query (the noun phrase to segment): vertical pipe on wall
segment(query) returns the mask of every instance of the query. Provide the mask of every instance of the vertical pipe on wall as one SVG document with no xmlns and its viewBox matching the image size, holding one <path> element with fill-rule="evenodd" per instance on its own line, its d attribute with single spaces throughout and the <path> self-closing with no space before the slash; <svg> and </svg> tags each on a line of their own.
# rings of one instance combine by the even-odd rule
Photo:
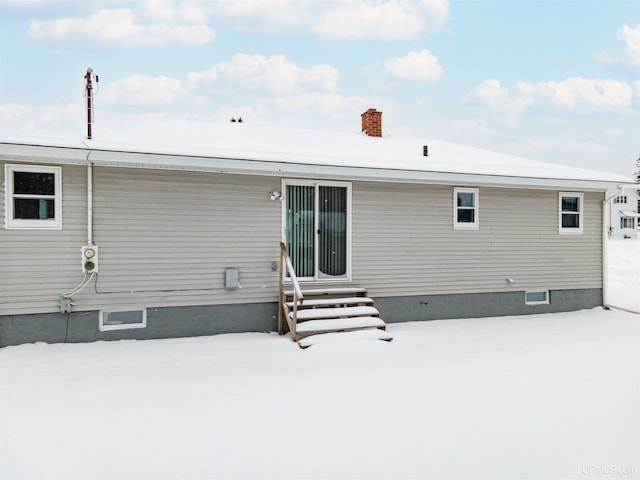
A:
<svg viewBox="0 0 640 480">
<path fill-rule="evenodd" d="M 603 201 L 602 212 L 602 258 L 603 272 L 602 276 L 603 284 L 603 308 L 611 308 L 608 302 L 608 240 L 609 242 L 607 224 L 607 205 L 617 196 L 623 192 L 623 187 L 619 186 L 617 191 L 608 197 L 606 193 Z M 611 223 L 611 218 L 609 220 Z"/>
<path fill-rule="evenodd" d="M 93 165 L 90 161 L 87 166 L 87 244 L 90 246 L 94 245 L 93 240 Z"/>
</svg>

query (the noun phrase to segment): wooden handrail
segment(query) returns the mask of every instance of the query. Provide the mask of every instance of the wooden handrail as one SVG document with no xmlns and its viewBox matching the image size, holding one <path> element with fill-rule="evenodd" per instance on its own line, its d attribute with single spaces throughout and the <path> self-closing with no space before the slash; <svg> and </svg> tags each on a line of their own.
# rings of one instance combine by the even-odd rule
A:
<svg viewBox="0 0 640 480">
<path fill-rule="evenodd" d="M 303 303 L 304 297 L 292 263 L 284 243 L 280 241 L 280 265 L 279 296 L 279 309 L 278 322 L 279 332 L 281 335 L 286 333 L 289 325 L 284 306 L 286 300 L 284 290 L 284 282 L 287 270 L 293 286 L 293 316 L 291 324 L 291 332 L 293 340 L 297 342 L 297 307 Z"/>
</svg>

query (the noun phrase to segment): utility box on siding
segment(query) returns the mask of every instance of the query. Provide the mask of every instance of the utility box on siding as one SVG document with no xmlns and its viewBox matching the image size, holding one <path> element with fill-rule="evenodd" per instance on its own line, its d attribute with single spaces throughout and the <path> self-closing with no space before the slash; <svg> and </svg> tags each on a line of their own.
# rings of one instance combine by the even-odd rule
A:
<svg viewBox="0 0 640 480">
<path fill-rule="evenodd" d="M 225 288 L 230 289 L 238 289 L 241 287 L 239 281 L 239 270 L 236 268 L 227 268 L 225 271 Z"/>
</svg>

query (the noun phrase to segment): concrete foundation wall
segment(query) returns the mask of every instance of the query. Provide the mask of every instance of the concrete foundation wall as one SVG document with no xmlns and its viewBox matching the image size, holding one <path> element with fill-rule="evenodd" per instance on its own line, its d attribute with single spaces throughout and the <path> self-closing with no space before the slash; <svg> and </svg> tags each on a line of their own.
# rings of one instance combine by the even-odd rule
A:
<svg viewBox="0 0 640 480">
<path fill-rule="evenodd" d="M 98 311 L 70 313 L 25 314 L 0 316 L 0 347 L 36 342 L 57 343 L 77 343 L 126 339 L 154 339 L 213 335 L 227 333 L 277 331 L 277 303 L 255 303 L 251 304 L 241 304 L 147 308 L 147 324 L 145 328 L 105 331 L 98 331 Z M 550 292 L 550 304 L 540 305 L 525 305 L 524 291 L 494 293 L 385 297 L 375 298 L 375 305 L 384 320 L 389 323 L 426 320 L 548 313 L 594 308 L 602 305 L 602 289 L 576 289 L 572 290 L 555 290 Z"/>
<path fill-rule="evenodd" d="M 375 299 L 375 306 L 380 312 L 381 317 L 388 323 L 428 320 L 516 315 L 562 312 L 595 308 L 603 305 L 602 289 L 576 289 L 574 290 L 553 290 L 549 292 L 550 304 L 530 305 L 525 304 L 525 293 L 521 291 L 479 294 L 427 295 L 421 296 L 389 297 Z"/>
<path fill-rule="evenodd" d="M 57 343 L 79 343 L 127 339 L 155 339 L 181 337 L 204 336 L 224 333 L 261 332 L 273 331 L 277 329 L 277 303 L 260 303 L 262 304 L 168 307 L 147 309 L 147 326 L 143 328 L 105 331 L 99 331 L 99 311 L 80 312 L 68 314 L 56 313 L 0 316 L 0 347 L 36 342 Z"/>
</svg>

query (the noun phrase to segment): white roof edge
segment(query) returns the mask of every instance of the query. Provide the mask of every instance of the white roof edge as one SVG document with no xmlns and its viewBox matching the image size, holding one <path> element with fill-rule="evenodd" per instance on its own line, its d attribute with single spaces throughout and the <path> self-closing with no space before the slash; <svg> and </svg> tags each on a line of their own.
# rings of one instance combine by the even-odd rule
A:
<svg viewBox="0 0 640 480">
<path fill-rule="evenodd" d="M 625 211 L 620 211 L 620 213 L 623 217 L 636 218 L 640 218 L 640 213 L 635 212 L 630 210 L 623 210 Z"/>
<path fill-rule="evenodd" d="M 94 165 L 114 167 L 196 171 L 220 173 L 315 178 L 344 179 L 385 182 L 492 186 L 512 188 L 559 189 L 573 189 L 603 191 L 617 189 L 622 182 L 596 180 L 535 177 L 414 170 L 392 169 L 368 167 L 329 165 L 282 162 L 277 161 L 151 153 L 142 152 L 93 149 L 83 143 L 76 146 L 41 145 L 5 142 L 0 141 L 0 160 L 11 161 L 85 165 L 90 163 Z"/>
</svg>

